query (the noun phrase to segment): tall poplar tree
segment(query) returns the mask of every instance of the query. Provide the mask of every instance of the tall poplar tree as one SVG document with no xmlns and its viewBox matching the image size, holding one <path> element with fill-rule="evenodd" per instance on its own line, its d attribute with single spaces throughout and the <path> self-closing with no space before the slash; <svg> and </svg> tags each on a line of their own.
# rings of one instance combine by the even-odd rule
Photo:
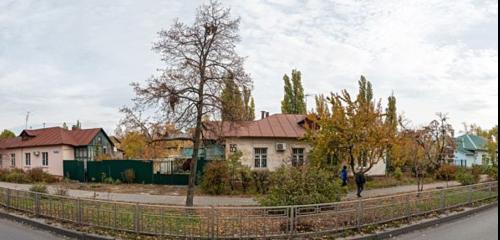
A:
<svg viewBox="0 0 500 240">
<path fill-rule="evenodd" d="M 306 114 L 307 110 L 305 99 L 304 91 L 301 80 L 301 72 L 294 69 L 292 72 L 292 78 L 285 74 L 283 78 L 285 86 L 284 87 L 284 97 L 281 104 L 282 113 L 289 114 Z"/>
<path fill-rule="evenodd" d="M 395 138 L 397 134 L 398 119 L 397 117 L 396 98 L 392 93 L 392 95 L 388 97 L 388 105 L 386 109 L 385 123 L 389 126 L 388 130 L 389 129 L 392 137 Z M 394 169 L 392 162 L 393 156 L 393 145 L 389 144 L 386 156 L 386 172 L 392 172 Z"/>
<path fill-rule="evenodd" d="M 244 119 L 246 111 L 244 103 L 242 97 L 242 93 L 234 81 L 235 80 L 231 77 L 229 75 L 225 82 L 225 86 L 221 94 L 222 104 L 222 108 L 221 117 L 223 121 L 239 121 Z"/>
<path fill-rule="evenodd" d="M 226 81 L 225 86 L 221 94 L 222 106 L 221 117 L 223 121 L 251 121 L 255 119 L 255 107 L 254 100 L 251 94 L 251 90 L 245 87 L 244 86 L 242 91 L 238 88 L 233 79 L 229 78 Z"/>
<path fill-rule="evenodd" d="M 255 105 L 253 96 L 251 94 L 251 90 L 244 87 L 243 91 L 244 109 L 244 120 L 250 121 L 255 120 Z"/>
</svg>

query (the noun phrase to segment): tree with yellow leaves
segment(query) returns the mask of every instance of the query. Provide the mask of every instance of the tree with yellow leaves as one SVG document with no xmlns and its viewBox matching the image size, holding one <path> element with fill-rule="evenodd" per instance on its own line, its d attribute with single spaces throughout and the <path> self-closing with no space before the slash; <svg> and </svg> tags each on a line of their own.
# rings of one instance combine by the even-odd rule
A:
<svg viewBox="0 0 500 240">
<path fill-rule="evenodd" d="M 324 167 L 346 163 L 350 168 L 353 174 L 368 172 L 373 166 L 382 161 L 390 143 L 393 141 L 393 135 L 389 128 L 393 127 L 385 121 L 385 114 L 381 107 L 380 100 L 378 103 L 373 100 L 373 92 L 371 83 L 362 75 L 359 84 L 359 91 L 356 99 L 353 99 L 349 93 L 345 90 L 338 94 L 333 93 L 327 99 L 332 109 L 328 112 L 321 108 L 321 112 L 308 116 L 308 129 L 307 140 L 314 146 L 311 155 L 311 163 L 320 167 Z"/>
</svg>

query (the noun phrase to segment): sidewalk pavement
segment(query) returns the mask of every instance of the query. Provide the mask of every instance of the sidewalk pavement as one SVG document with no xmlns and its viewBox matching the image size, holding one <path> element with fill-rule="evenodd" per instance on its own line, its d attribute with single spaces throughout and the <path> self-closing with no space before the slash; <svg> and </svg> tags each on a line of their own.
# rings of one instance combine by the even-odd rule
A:
<svg viewBox="0 0 500 240">
<path fill-rule="evenodd" d="M 366 198 L 371 197 L 375 197 L 400 193 L 413 192 L 417 191 L 417 185 L 403 185 L 399 186 L 384 188 L 366 190 L 361 193 L 362 197 Z M 424 184 L 423 190 L 430 190 L 440 188 L 444 188 L 448 187 L 459 186 L 461 183 L 454 181 L 449 181 L 448 184 L 445 182 L 437 182 L 428 184 Z M 357 199 L 356 192 L 357 191 L 353 191 L 349 193 L 344 199 L 348 200 L 349 199 Z"/>
<path fill-rule="evenodd" d="M 186 200 L 186 196 L 174 196 L 143 194 L 115 193 L 81 190 L 68 189 L 68 196 L 80 198 L 120 201 L 142 203 L 176 205 L 184 205 Z M 235 197 L 225 196 L 195 196 L 194 200 L 194 204 L 198 206 L 208 206 L 212 205 L 229 206 L 253 206 L 259 204 L 252 198 Z M 0 187 L 27 191 L 33 185 L 29 184 L 21 184 L 4 182 L 0 182 Z M 54 193 L 56 189 L 52 186 L 48 186 L 49 193 Z"/>
<path fill-rule="evenodd" d="M 99 192 L 95 191 L 68 189 L 68 196 L 82 198 L 131 202 L 174 205 L 185 205 L 185 196 L 170 196 L 162 195 L 140 194 L 118 193 Z M 195 206 L 209 206 L 213 205 L 226 206 L 253 206 L 258 205 L 257 201 L 253 198 L 245 197 L 217 196 L 195 196 L 194 200 Z M 385 188 L 366 190 L 361 193 L 364 198 L 408 192 L 416 191 L 417 185 L 403 185 L 405 186 L 400 186 Z M 0 187 L 21 190 L 29 190 L 32 184 L 20 184 L 4 182 L 0 182 Z M 435 189 L 438 187 L 445 187 L 447 186 L 446 182 L 438 182 L 424 185 L 424 190 Z M 357 198 L 354 192 L 350 192 L 343 200 L 355 199 Z M 448 182 L 448 187 L 460 185 L 458 182 L 452 181 Z M 49 193 L 54 193 L 56 189 L 52 186 L 48 186 Z"/>
</svg>

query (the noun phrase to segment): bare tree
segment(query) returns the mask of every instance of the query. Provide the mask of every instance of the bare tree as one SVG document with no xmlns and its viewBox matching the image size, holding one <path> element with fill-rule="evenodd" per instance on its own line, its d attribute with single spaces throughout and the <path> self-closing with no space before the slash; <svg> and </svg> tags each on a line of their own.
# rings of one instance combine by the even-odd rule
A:
<svg viewBox="0 0 500 240">
<path fill-rule="evenodd" d="M 407 124 L 400 119 L 400 125 L 402 130 L 398 137 L 399 153 L 402 157 L 408 158 L 414 167 L 415 175 L 417 179 L 417 191 L 423 191 L 423 180 L 428 172 L 432 172 L 438 169 L 442 164 L 447 163 L 453 158 L 455 148 L 454 135 L 454 131 L 451 125 L 447 122 L 448 118 L 446 114 L 438 113 L 438 119 L 434 120 L 426 126 L 416 129 L 410 129 Z"/>
<path fill-rule="evenodd" d="M 424 127 L 420 130 L 416 140 L 419 146 L 424 150 L 425 156 L 430 164 L 429 167 L 432 170 L 436 170 L 443 164 L 448 163 L 453 159 L 455 147 L 454 132 L 452 125 L 448 123 L 448 118 L 446 114 L 440 113 L 436 113 L 438 119 L 434 120 L 428 125 Z"/>
<path fill-rule="evenodd" d="M 198 155 L 199 150 L 202 144 L 202 122 L 205 116 L 220 116 L 221 102 L 220 95 L 224 86 L 224 81 L 228 74 L 232 77 L 239 88 L 251 87 L 251 79 L 244 70 L 243 65 L 244 59 L 237 54 L 235 48 L 240 39 L 238 34 L 240 18 L 232 18 L 230 9 L 224 8 L 218 0 L 214 0 L 198 8 L 195 20 L 191 26 L 177 20 L 168 30 L 159 31 L 160 40 L 154 44 L 153 49 L 161 54 L 165 67 L 159 70 L 159 75 L 151 77 L 144 87 L 137 83 L 132 84 L 136 93 L 135 104 L 142 106 L 152 108 L 152 111 L 165 121 L 174 123 L 179 127 L 185 130 L 194 128 L 192 161 L 190 163 L 190 171 L 189 184 L 187 193 L 186 206 L 193 206 L 194 192 Z"/>
</svg>

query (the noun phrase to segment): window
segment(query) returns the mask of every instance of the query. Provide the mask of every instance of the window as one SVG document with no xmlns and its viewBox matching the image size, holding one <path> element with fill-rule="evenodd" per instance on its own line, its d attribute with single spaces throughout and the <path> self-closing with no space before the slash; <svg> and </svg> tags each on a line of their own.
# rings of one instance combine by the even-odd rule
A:
<svg viewBox="0 0 500 240">
<path fill-rule="evenodd" d="M 460 166 L 463 167 L 467 167 L 467 160 L 462 160 L 464 159 L 460 160 Z"/>
<path fill-rule="evenodd" d="M 292 165 L 295 166 L 302 166 L 304 163 L 304 148 L 292 148 Z"/>
<path fill-rule="evenodd" d="M 83 161 L 83 160 L 88 158 L 88 154 L 87 149 L 86 147 L 81 147 L 79 148 L 75 148 L 75 154 L 76 160 L 78 160 Z"/>
<path fill-rule="evenodd" d="M 15 167 L 16 163 L 15 154 L 11 154 L 11 166 Z"/>
<path fill-rule="evenodd" d="M 30 166 L 31 164 L 31 153 L 25 153 L 25 164 L 26 166 Z"/>
<path fill-rule="evenodd" d="M 3 156 L 0 152 L 0 168 L 3 164 Z"/>
<path fill-rule="evenodd" d="M 49 161 L 48 156 L 48 152 L 42 152 L 42 166 L 48 166 L 48 159 Z"/>
<path fill-rule="evenodd" d="M 254 150 L 255 168 L 266 168 L 267 166 L 267 148 L 255 148 Z"/>
</svg>

